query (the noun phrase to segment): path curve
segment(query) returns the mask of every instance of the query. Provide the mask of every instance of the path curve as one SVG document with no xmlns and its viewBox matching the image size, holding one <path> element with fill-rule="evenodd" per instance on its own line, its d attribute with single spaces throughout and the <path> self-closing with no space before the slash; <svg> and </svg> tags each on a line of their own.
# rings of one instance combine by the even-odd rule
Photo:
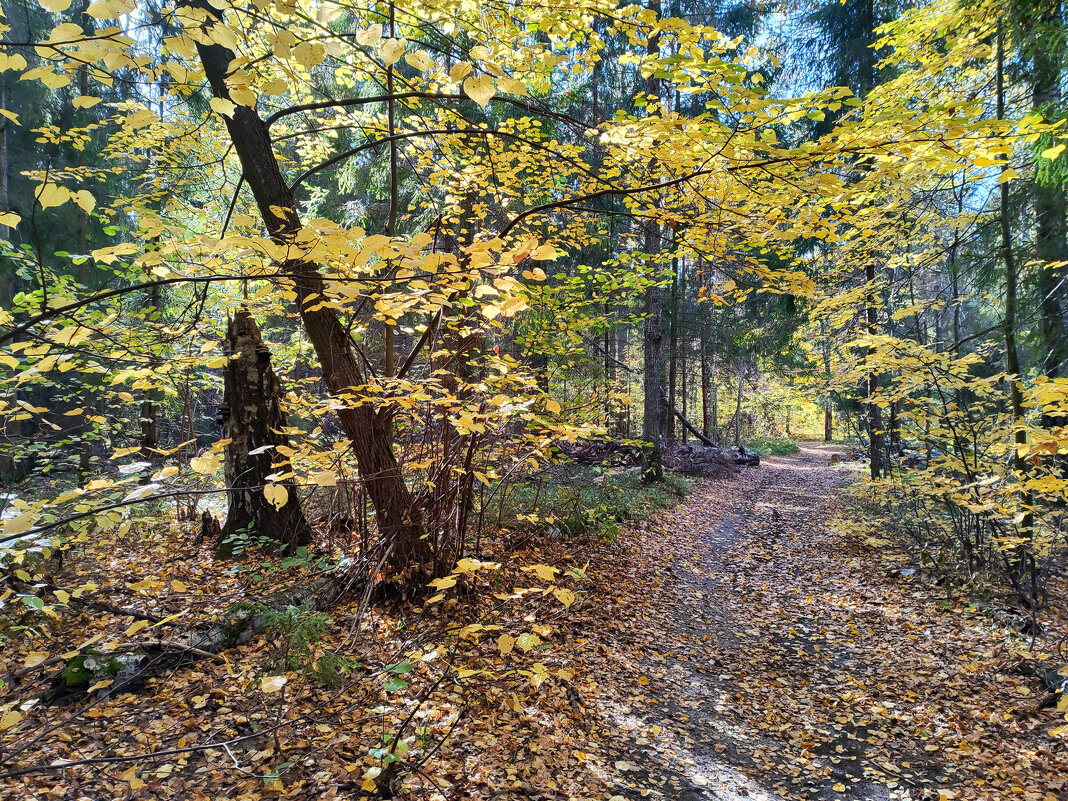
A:
<svg viewBox="0 0 1068 801">
<path fill-rule="evenodd" d="M 989 689 L 997 700 L 999 683 L 1014 681 L 999 673 L 1005 633 L 986 620 L 940 608 L 933 587 L 895 575 L 876 550 L 834 528 L 843 487 L 860 474 L 856 466 L 831 464 L 834 447 L 807 442 L 795 457 L 769 458 L 734 482 L 708 482 L 683 504 L 644 526 L 623 581 L 622 603 L 640 586 L 641 604 L 608 612 L 628 620 L 619 630 L 598 633 L 592 638 L 606 654 L 614 654 L 619 672 L 604 683 L 596 708 L 610 739 L 616 800 L 646 798 L 685 801 L 775 801 L 798 798 L 844 801 L 885 801 L 950 798 L 1009 798 L 993 793 L 980 760 L 983 737 L 1004 738 L 993 746 L 1032 760 L 1043 749 L 1029 728 L 1012 723 L 1021 699 L 1009 693 L 1002 709 L 984 709 L 966 694 Z"/>
</svg>

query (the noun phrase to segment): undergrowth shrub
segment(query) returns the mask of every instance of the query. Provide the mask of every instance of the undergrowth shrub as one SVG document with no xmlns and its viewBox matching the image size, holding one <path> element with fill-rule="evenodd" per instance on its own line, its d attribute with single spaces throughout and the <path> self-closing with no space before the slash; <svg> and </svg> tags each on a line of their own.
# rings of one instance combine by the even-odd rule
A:
<svg viewBox="0 0 1068 801">
<path fill-rule="evenodd" d="M 331 619 L 328 615 L 290 606 L 282 610 L 263 612 L 266 632 L 272 643 L 274 651 L 271 661 L 274 668 L 300 673 L 327 687 L 337 687 L 357 665 L 353 660 L 329 650 L 318 653 L 318 645 L 329 629 Z"/>
<path fill-rule="evenodd" d="M 757 438 L 748 443 L 747 447 L 763 456 L 768 455 L 783 456 L 797 454 L 800 450 L 798 443 L 792 439 L 784 438 L 767 437 L 769 438 Z"/>
<path fill-rule="evenodd" d="M 605 469 L 570 465 L 543 476 L 539 480 L 520 482 L 510 488 L 500 511 L 502 525 L 520 528 L 543 528 L 555 526 L 563 535 L 573 538 L 598 538 L 611 542 L 616 538 L 621 524 L 643 520 L 659 510 L 673 506 L 693 491 L 696 482 L 682 475 L 666 471 L 662 482 L 643 483 L 637 470 Z"/>
</svg>

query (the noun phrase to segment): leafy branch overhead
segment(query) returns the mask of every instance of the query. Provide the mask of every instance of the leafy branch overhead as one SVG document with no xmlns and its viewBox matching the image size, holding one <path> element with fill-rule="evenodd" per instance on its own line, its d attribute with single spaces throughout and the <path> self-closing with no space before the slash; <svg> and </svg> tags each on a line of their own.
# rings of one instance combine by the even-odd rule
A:
<svg viewBox="0 0 1068 801">
<path fill-rule="evenodd" d="M 1064 722 L 1068 474 L 1068 229 L 1062 4 L 816 0 L 810 3 L 402 0 L 386 3 L 343 0 L 0 0 L 0 779 L 18 795 L 165 797 L 647 797 L 730 793 L 806 798 L 1054 798 Z M 961 684 L 950 667 L 930 678 L 926 663 L 946 659 L 973 676 L 988 717 L 947 711 Z M 743 734 L 722 749 L 695 745 L 690 721 Z M 901 664 L 948 687 L 946 696 L 924 696 Z M 681 625 L 686 616 L 711 619 L 702 635 Z M 988 777 L 961 765 L 968 752 Z"/>
</svg>

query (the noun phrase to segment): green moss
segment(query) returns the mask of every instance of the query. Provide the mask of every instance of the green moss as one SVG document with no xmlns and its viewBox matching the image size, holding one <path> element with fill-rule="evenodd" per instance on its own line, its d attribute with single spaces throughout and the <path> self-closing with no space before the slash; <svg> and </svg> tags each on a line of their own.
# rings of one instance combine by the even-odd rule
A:
<svg viewBox="0 0 1068 801">
<path fill-rule="evenodd" d="M 75 687 L 84 685 L 88 685 L 93 675 L 92 671 L 85 667 L 85 663 L 86 655 L 80 655 L 69 660 L 60 674 L 60 678 L 65 685 L 69 687 Z"/>
</svg>

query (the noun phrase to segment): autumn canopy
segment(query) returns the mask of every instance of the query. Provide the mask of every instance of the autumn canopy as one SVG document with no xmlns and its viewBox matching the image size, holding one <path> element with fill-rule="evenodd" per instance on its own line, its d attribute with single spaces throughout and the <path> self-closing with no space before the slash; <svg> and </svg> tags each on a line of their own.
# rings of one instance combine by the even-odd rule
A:
<svg viewBox="0 0 1068 801">
<path fill-rule="evenodd" d="M 601 0 L 388 2 L 336 0 L 1 0 L 0 11 L 0 639 L 9 653 L 0 664 L 0 780 L 49 792 L 184 798 L 202 774 L 208 797 L 442 794 L 449 737 L 471 711 L 531 718 L 545 693 L 579 710 L 572 683 L 585 640 L 552 643 L 575 614 L 596 630 L 629 592 L 650 601 L 636 572 L 618 590 L 610 573 L 649 558 L 655 588 L 670 585 L 667 553 L 687 518 L 662 540 L 633 526 L 700 486 L 701 514 L 719 515 L 717 481 L 808 483 L 851 506 L 829 547 L 888 549 L 939 592 L 1000 600 L 1044 675 L 1055 675 L 1068 555 L 1064 512 L 1068 494 L 1068 313 L 1063 10 L 1059 2 L 808 0 L 798 3 L 660 0 L 640 5 Z M 186 684 L 198 687 L 188 712 L 216 711 L 221 729 L 169 736 L 164 712 Z M 853 478 L 806 477 L 775 462 L 807 438 L 837 443 L 801 456 Z M 768 522 L 775 537 L 835 516 L 814 501 L 803 520 L 780 498 Z M 700 564 L 710 521 L 676 547 Z M 335 740 L 343 721 L 355 721 L 350 747 Z M 1036 779 L 1034 799 L 1055 798 L 1056 788 Z M 760 532 L 749 556 L 778 549 Z M 330 753 L 314 770 L 298 755 Z M 853 792 L 839 775 L 828 793 Z M 914 788 L 953 785 L 915 777 Z"/>
</svg>

